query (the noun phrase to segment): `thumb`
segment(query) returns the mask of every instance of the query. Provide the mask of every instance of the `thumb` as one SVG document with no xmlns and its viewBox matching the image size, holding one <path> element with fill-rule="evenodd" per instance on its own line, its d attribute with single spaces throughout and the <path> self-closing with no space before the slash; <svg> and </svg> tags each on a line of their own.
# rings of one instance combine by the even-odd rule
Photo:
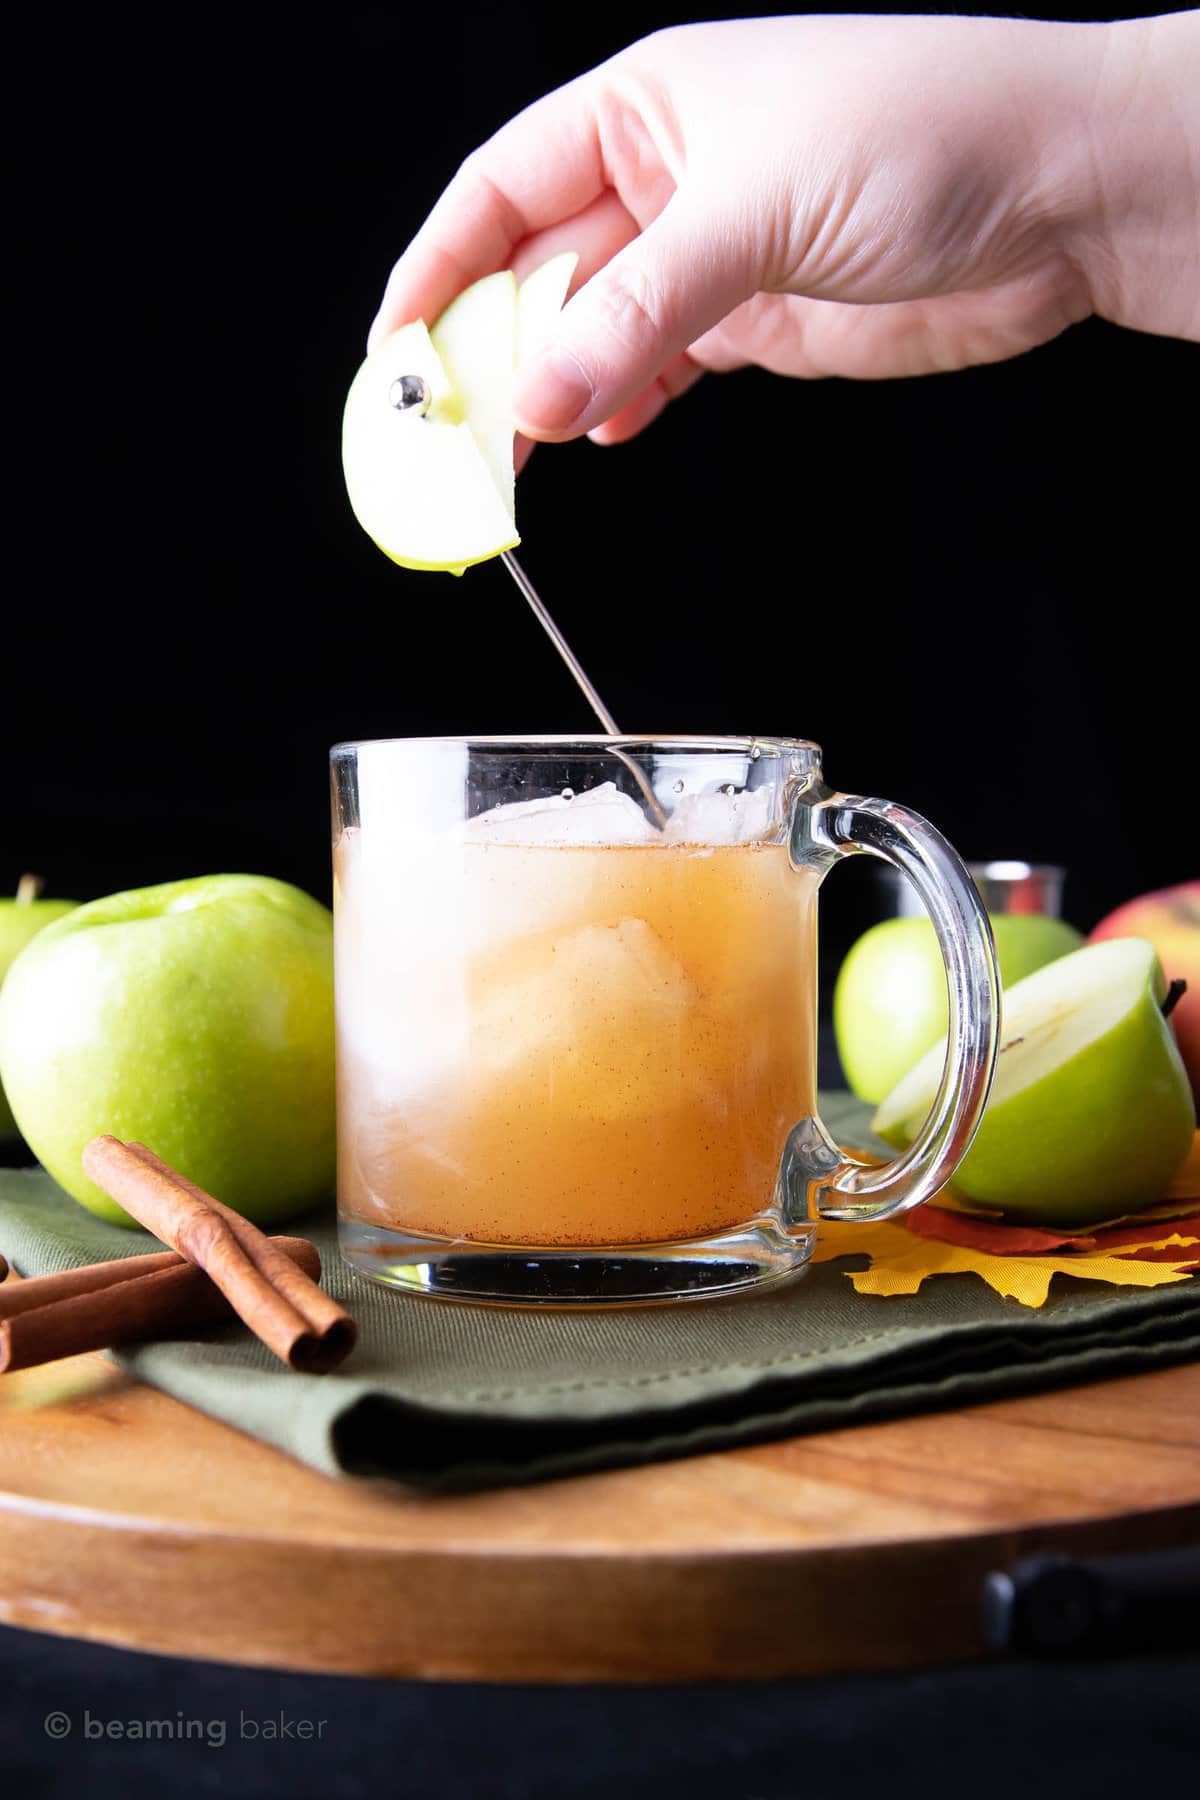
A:
<svg viewBox="0 0 1200 1800">
<path fill-rule="evenodd" d="M 709 210 L 694 211 L 680 190 L 650 224 L 581 288 L 562 311 L 553 332 L 531 363 L 518 371 L 513 396 L 518 429 L 529 437 L 550 440 L 576 438 L 611 417 L 652 383 L 673 359 L 751 295 L 758 285 L 736 231 Z"/>
</svg>

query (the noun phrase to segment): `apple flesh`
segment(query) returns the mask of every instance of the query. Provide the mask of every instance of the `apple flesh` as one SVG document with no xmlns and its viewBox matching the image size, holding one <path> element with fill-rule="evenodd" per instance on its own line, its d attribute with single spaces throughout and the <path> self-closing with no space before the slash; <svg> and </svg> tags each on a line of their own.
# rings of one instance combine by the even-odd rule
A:
<svg viewBox="0 0 1200 1800">
<path fill-rule="evenodd" d="M 853 944 L 840 969 L 834 991 L 833 1014 L 838 1050 L 847 1082 L 857 1097 L 876 1104 L 886 1097 L 900 1079 L 948 1029 L 948 1003 L 944 968 L 933 925 L 925 918 L 894 918 L 870 928 Z M 1083 946 L 1083 935 L 1061 919 L 1029 914 L 998 914 L 991 919 L 1002 988 L 1006 989 L 1044 965 Z"/>
<path fill-rule="evenodd" d="M 1145 895 L 1120 907 L 1104 919 L 1089 936 L 1093 943 L 1114 937 L 1139 936 L 1153 943 L 1169 980 L 1184 979 L 1188 987 L 1171 1012 L 1169 1019 L 1190 1078 L 1195 1104 L 1200 1112 L 1200 881 L 1192 881 Z"/>
<path fill-rule="evenodd" d="M 420 320 L 393 332 L 360 366 L 346 398 L 342 438 L 343 469 L 350 502 L 359 523 L 392 560 L 407 568 L 457 573 L 520 543 L 515 524 L 513 374 L 518 362 L 540 344 L 566 294 L 577 258 L 568 252 L 550 259 L 518 286 L 510 270 L 478 280 L 454 300 L 429 331 Z M 403 377 L 415 377 L 424 387 L 426 404 L 400 404 Z"/>
<path fill-rule="evenodd" d="M 965 1198 L 1024 1222 L 1084 1227 L 1158 1201 L 1190 1151 L 1195 1123 L 1186 1072 L 1161 1006 L 1168 987 L 1154 949 L 1142 939 L 1119 939 L 1083 948 L 1044 967 L 1012 987 L 1005 996 L 1001 1045 L 991 1094 L 975 1140 L 952 1180 Z M 873 1131 L 897 1148 L 907 1146 L 922 1128 L 940 1081 L 945 1054 L 945 1039 L 930 1050 L 879 1107 Z"/>
<path fill-rule="evenodd" d="M 24 877 L 14 899 L 0 900 L 0 985 L 2 985 L 11 965 L 29 942 L 48 925 L 76 908 L 78 903 L 72 900 L 42 899 L 37 897 L 41 883 L 37 878 Z M 0 1139 L 16 1133 L 17 1126 L 3 1088 L 0 1084 Z"/>
<path fill-rule="evenodd" d="M 567 297 L 571 281 L 578 263 L 578 255 L 572 251 L 554 255 L 535 270 L 520 284 L 517 297 L 517 367 L 531 360 L 539 351 Z"/>
<path fill-rule="evenodd" d="M 21 1132 L 43 1165 L 77 1201 L 103 1218 L 129 1225 L 129 1216 L 86 1178 L 80 1162 L 84 1145 L 99 1132 L 142 1141 L 186 1176 L 259 1224 L 273 1222 L 331 1195 L 334 1175 L 334 1100 L 332 918 L 327 908 L 292 886 L 266 877 L 222 875 L 121 893 L 80 907 L 46 928 L 21 954 L 0 991 L 0 1070 Z"/>
<path fill-rule="evenodd" d="M 352 508 L 363 529 L 392 560 L 407 568 L 458 572 L 520 543 L 511 510 L 507 507 L 424 324 L 419 321 L 390 335 L 361 365 L 348 393 L 343 419 L 343 471 Z M 394 398 L 398 381 L 412 375 L 424 382 L 431 402 L 426 413 L 417 406 L 398 408 Z"/>
<path fill-rule="evenodd" d="M 450 304 L 430 330 L 431 340 L 510 520 L 515 520 L 512 389 L 517 340 L 517 284 L 512 272 L 506 270 L 473 283 Z"/>
</svg>

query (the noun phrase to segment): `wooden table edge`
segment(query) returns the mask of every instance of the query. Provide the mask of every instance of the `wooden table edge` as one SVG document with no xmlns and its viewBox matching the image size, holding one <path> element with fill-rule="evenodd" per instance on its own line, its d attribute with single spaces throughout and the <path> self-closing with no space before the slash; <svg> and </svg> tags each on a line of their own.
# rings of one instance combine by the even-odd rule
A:
<svg viewBox="0 0 1200 1800">
<path fill-rule="evenodd" d="M 9 1490 L 0 1496 L 0 1622 L 131 1649 L 252 1666 L 361 1675 L 511 1682 L 742 1680 L 962 1661 L 983 1655 L 978 1608 L 983 1575 L 1037 1549 L 1100 1553 L 1174 1547 L 1200 1538 L 1200 1444 L 1176 1442 L 1181 1402 L 1194 1400 L 1200 1369 L 1194 1365 L 967 1408 L 821 1433 L 513 1490 L 546 1541 L 488 1542 L 478 1526 L 433 1542 L 441 1502 L 421 1499 L 424 1541 L 404 1541 L 402 1507 L 394 1538 L 319 1529 L 342 1484 L 152 1389 L 115 1384 L 105 1363 L 106 1386 L 90 1408 L 86 1397 L 26 1414 L 32 1442 L 43 1424 L 59 1461 L 74 1442 L 130 1455 L 119 1428 L 134 1429 L 139 1408 L 190 1431 L 217 1463 L 235 1467 L 243 1442 L 260 1490 L 264 1471 L 293 1470 L 301 1525 L 313 1495 L 313 1534 L 142 1515 Z M 1131 1502 L 1161 1479 L 1162 1495 L 1095 1514 L 1056 1501 L 1048 1484 L 1037 1518 L 988 1518 L 934 1535 L 927 1529 L 835 1541 L 801 1541 L 804 1518 L 796 1514 L 797 1542 L 653 1544 L 621 1538 L 618 1520 L 611 1545 L 587 1541 L 578 1521 L 606 1517 L 614 1494 L 649 1496 L 652 1506 L 734 1498 L 782 1531 L 772 1500 L 792 1498 L 795 1481 L 886 1509 L 904 1505 L 904 1486 L 930 1445 L 960 1443 L 985 1462 L 996 1421 L 1014 1425 L 1026 1456 L 1074 1464 L 1076 1486 L 1123 1451 Z M 477 1497 L 476 1520 L 508 1502 L 502 1496 Z M 951 1474 L 925 1473 L 939 1497 Z M 1141 1435 L 1126 1441 L 1118 1433 L 1127 1416 Z M 123 1421 L 117 1403 L 124 1394 L 132 1417 Z"/>
</svg>

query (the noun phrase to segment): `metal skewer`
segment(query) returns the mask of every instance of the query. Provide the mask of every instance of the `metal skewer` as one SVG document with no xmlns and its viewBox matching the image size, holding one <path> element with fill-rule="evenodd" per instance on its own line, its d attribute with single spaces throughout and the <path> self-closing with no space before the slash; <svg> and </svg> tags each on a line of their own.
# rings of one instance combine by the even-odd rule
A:
<svg viewBox="0 0 1200 1800">
<path fill-rule="evenodd" d="M 501 553 L 501 560 L 564 661 L 602 725 L 606 734 L 610 736 L 622 735 L 613 717 L 607 708 L 514 554 L 510 550 Z"/>
<path fill-rule="evenodd" d="M 622 735 L 616 723 L 516 557 L 511 551 L 501 552 L 501 560 L 565 663 L 609 737 L 618 737 Z M 645 773 L 637 763 L 624 752 L 614 748 L 612 753 L 630 772 L 642 793 L 659 828 L 665 827 L 666 818 Z"/>
</svg>

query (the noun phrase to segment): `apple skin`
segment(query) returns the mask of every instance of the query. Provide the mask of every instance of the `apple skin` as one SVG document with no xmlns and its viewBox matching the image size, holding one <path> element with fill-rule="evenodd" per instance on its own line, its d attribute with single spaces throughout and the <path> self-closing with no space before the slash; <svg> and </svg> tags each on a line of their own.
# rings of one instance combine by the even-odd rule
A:
<svg viewBox="0 0 1200 1800">
<path fill-rule="evenodd" d="M 1200 1113 L 1200 881 L 1193 881 L 1154 892 L 1124 904 L 1106 917 L 1089 935 L 1090 942 L 1125 936 L 1140 936 L 1150 941 L 1156 949 L 1168 980 L 1183 978 L 1189 985 L 1169 1016 L 1190 1079 L 1194 1102 Z"/>
<path fill-rule="evenodd" d="M 0 986 L 4 980 L 11 965 L 27 944 L 47 926 L 76 908 L 78 903 L 72 900 L 56 900 L 47 899 L 25 902 L 10 900 L 0 901 Z M 0 1088 L 0 1138 L 14 1134 L 18 1128 L 1 1085 Z"/>
<path fill-rule="evenodd" d="M 143 1142 L 181 1173 L 250 1219 L 269 1224 L 331 1196 L 335 1164 L 332 915 L 322 904 L 288 884 L 262 876 L 218 875 L 122 893 L 89 903 L 49 926 L 22 953 L 0 991 L 0 1070 L 21 1132 L 43 1165 L 78 1202 L 104 1219 L 127 1225 L 135 1222 L 82 1174 L 81 1157 L 85 1143 L 100 1132 Z"/>
<path fill-rule="evenodd" d="M 1142 985 L 1130 1007 L 1109 1029 L 1082 1045 L 1058 1066 L 1018 1092 L 1005 1095 L 999 1073 L 975 1139 L 952 1179 L 955 1190 L 972 1202 L 1024 1223 L 1083 1228 L 1160 1201 L 1186 1158 L 1195 1134 L 1187 1075 L 1161 1007 L 1168 985 L 1151 946 L 1136 939 L 1098 946 L 1088 946 L 1030 978 L 1036 982 L 1086 958 L 1105 957 L 1120 979 L 1140 950 Z M 877 1112 L 872 1129 L 893 1147 L 906 1148 L 922 1128 L 941 1070 L 944 1039 L 925 1082 L 912 1079 L 924 1091 L 908 1094 L 901 1115 L 889 1123 Z M 1048 1008 L 1046 1028 L 1051 1035 L 1062 1030 L 1061 1020 Z M 1002 1032 L 1000 1060 L 1022 1040 L 1007 1043 Z"/>
<path fill-rule="evenodd" d="M 834 1026 L 841 1063 L 850 1088 L 861 1099 L 877 1105 L 917 1061 L 948 1030 L 948 1006 L 944 966 L 932 924 L 925 918 L 894 918 L 870 928 L 853 944 L 839 971 L 833 998 Z M 1076 929 L 1058 918 L 1027 914 L 997 914 L 991 920 L 1002 987 L 1008 987 L 1048 963 L 1081 947 L 1085 939 Z"/>
</svg>

